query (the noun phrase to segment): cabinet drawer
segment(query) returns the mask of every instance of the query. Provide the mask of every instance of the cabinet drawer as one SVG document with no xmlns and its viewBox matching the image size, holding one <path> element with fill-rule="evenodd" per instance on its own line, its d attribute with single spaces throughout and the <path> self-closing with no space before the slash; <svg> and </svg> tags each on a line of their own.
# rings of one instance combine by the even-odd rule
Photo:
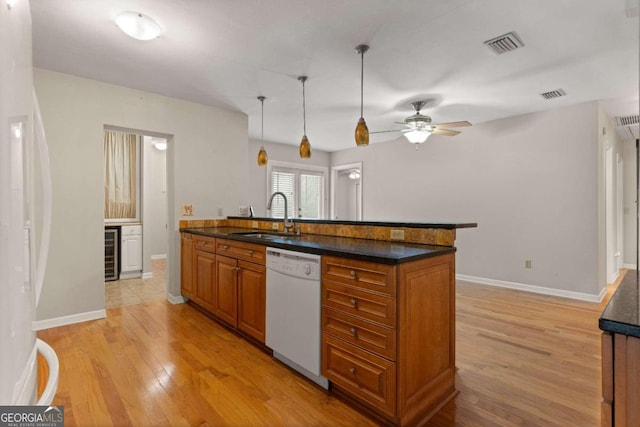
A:
<svg viewBox="0 0 640 427">
<path fill-rule="evenodd" d="M 221 239 L 216 239 L 216 253 L 244 260 L 263 265 L 265 264 L 266 252 L 266 246 L 236 241 Z"/>
<path fill-rule="evenodd" d="M 124 225 L 122 226 L 121 227 L 121 234 L 122 236 L 129 235 L 141 235 L 142 233 L 142 226 L 140 225 Z"/>
<path fill-rule="evenodd" d="M 395 266 L 378 264 L 364 261 L 332 257 L 323 257 L 323 280 L 336 282 L 351 286 L 357 287 L 394 296 L 396 295 L 395 278 Z"/>
<path fill-rule="evenodd" d="M 396 299 L 390 297 L 371 293 L 357 289 L 332 283 L 323 283 L 322 288 L 323 293 L 322 298 L 322 304 L 327 307 L 331 308 L 356 316 L 384 324 L 393 328 L 396 328 Z"/>
<path fill-rule="evenodd" d="M 197 235 L 192 235 L 195 241 L 195 245 L 196 249 L 208 252 L 215 253 L 216 245 L 216 239 L 212 237 Z"/>
<path fill-rule="evenodd" d="M 352 316 L 347 315 L 337 311 L 326 308 L 322 308 L 322 331 L 328 334 L 341 339 L 370 351 L 376 354 L 391 360 L 396 360 L 396 331 L 393 329 L 374 324 Z"/>
<path fill-rule="evenodd" d="M 396 368 L 395 363 L 371 354 L 327 335 L 323 333 L 322 342 L 323 346 L 322 369 L 322 374 L 335 384 L 363 400 L 375 408 L 391 416 L 395 416 L 396 404 L 395 386 L 396 382 Z"/>
</svg>

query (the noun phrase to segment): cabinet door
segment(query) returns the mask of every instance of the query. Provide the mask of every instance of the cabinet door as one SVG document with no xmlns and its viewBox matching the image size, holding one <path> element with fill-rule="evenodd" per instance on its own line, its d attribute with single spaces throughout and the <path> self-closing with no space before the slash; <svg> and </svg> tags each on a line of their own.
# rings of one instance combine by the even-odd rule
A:
<svg viewBox="0 0 640 427">
<path fill-rule="evenodd" d="M 195 295 L 194 299 L 197 303 L 210 310 L 213 310 L 215 298 L 216 286 L 216 258 L 215 254 L 198 250 L 195 250 Z"/>
<path fill-rule="evenodd" d="M 121 272 L 127 272 L 142 271 L 142 235 L 123 235 L 121 242 Z"/>
<path fill-rule="evenodd" d="M 265 315 L 266 293 L 266 270 L 264 266 L 252 263 L 242 261 L 238 261 L 239 272 L 238 273 L 238 328 L 263 343 L 265 339 Z"/>
<path fill-rule="evenodd" d="M 194 294 L 194 240 L 192 239 L 190 234 L 182 233 L 181 238 L 181 293 L 185 296 L 192 298 Z"/>
<path fill-rule="evenodd" d="M 216 287 L 214 304 L 212 313 L 232 326 L 237 328 L 237 273 L 238 269 L 237 264 L 237 260 L 227 257 L 218 255 L 216 258 Z"/>
</svg>

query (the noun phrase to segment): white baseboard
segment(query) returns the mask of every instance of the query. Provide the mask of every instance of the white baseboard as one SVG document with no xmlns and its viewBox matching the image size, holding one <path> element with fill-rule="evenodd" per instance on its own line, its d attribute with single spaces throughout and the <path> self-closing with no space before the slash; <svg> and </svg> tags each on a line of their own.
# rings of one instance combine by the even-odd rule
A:
<svg viewBox="0 0 640 427">
<path fill-rule="evenodd" d="M 609 284 L 613 284 L 619 278 L 620 274 L 619 270 L 615 272 L 612 277 L 608 279 L 607 283 Z"/>
<path fill-rule="evenodd" d="M 137 272 L 132 272 L 120 273 L 119 278 L 119 280 L 123 280 L 142 277 L 142 273 L 139 271 L 135 271 Z"/>
<path fill-rule="evenodd" d="M 55 318 L 36 321 L 32 322 L 32 327 L 35 331 L 57 327 L 88 321 L 106 318 L 106 310 L 103 309 L 94 311 L 74 314 L 72 315 Z"/>
<path fill-rule="evenodd" d="M 170 303 L 175 304 L 179 304 L 184 303 L 188 301 L 188 298 L 185 297 L 181 295 L 176 296 L 171 294 L 167 294 L 167 299 Z"/>
<path fill-rule="evenodd" d="M 142 274 L 142 278 L 143 280 L 146 279 L 151 279 L 153 276 L 152 272 L 146 272 Z"/>
<path fill-rule="evenodd" d="M 157 255 L 152 255 L 151 258 L 152 260 L 161 259 L 166 259 L 167 257 L 167 255 L 165 254 L 155 254 Z"/>
<path fill-rule="evenodd" d="M 623 264 L 623 268 L 627 269 L 634 270 L 636 269 L 636 265 L 634 264 Z"/>
<path fill-rule="evenodd" d="M 507 288 L 541 294 L 568 298 L 591 302 L 601 302 L 606 293 L 606 287 L 597 295 L 560 289 L 537 286 L 514 282 L 505 281 L 480 277 L 457 274 L 455 279 L 466 281 L 492 286 Z"/>
</svg>

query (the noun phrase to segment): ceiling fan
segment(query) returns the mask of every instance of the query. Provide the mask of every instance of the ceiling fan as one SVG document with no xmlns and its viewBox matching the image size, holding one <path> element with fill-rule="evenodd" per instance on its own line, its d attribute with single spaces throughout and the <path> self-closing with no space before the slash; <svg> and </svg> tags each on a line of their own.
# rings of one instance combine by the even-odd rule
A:
<svg viewBox="0 0 640 427">
<path fill-rule="evenodd" d="M 450 136 L 454 136 L 460 133 L 460 131 L 445 129 L 445 127 L 460 127 L 471 126 L 471 122 L 463 121 L 435 124 L 431 123 L 431 117 L 421 114 L 420 111 L 428 101 L 415 101 L 410 104 L 416 109 L 416 113 L 405 118 L 403 122 L 395 122 L 409 127 L 407 129 L 387 130 L 383 131 L 369 132 L 372 134 L 392 132 L 402 132 L 409 141 L 417 145 L 425 141 L 432 134 Z"/>
</svg>

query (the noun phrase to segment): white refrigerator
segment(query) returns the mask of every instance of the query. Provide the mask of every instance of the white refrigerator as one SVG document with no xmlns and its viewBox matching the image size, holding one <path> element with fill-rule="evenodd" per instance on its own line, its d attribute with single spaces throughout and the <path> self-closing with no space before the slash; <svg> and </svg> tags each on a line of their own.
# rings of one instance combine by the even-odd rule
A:
<svg viewBox="0 0 640 427">
<path fill-rule="evenodd" d="M 28 0 L 0 0 L 0 380 L 0 405 L 49 405 L 55 394 L 58 375 L 58 360 L 51 347 L 36 338 L 33 323 L 43 284 L 49 240 L 51 204 L 51 184 L 48 151 L 33 85 L 31 18 Z M 39 400 L 37 394 L 37 355 L 39 351 L 49 363 L 50 374 L 47 387 Z"/>
</svg>

